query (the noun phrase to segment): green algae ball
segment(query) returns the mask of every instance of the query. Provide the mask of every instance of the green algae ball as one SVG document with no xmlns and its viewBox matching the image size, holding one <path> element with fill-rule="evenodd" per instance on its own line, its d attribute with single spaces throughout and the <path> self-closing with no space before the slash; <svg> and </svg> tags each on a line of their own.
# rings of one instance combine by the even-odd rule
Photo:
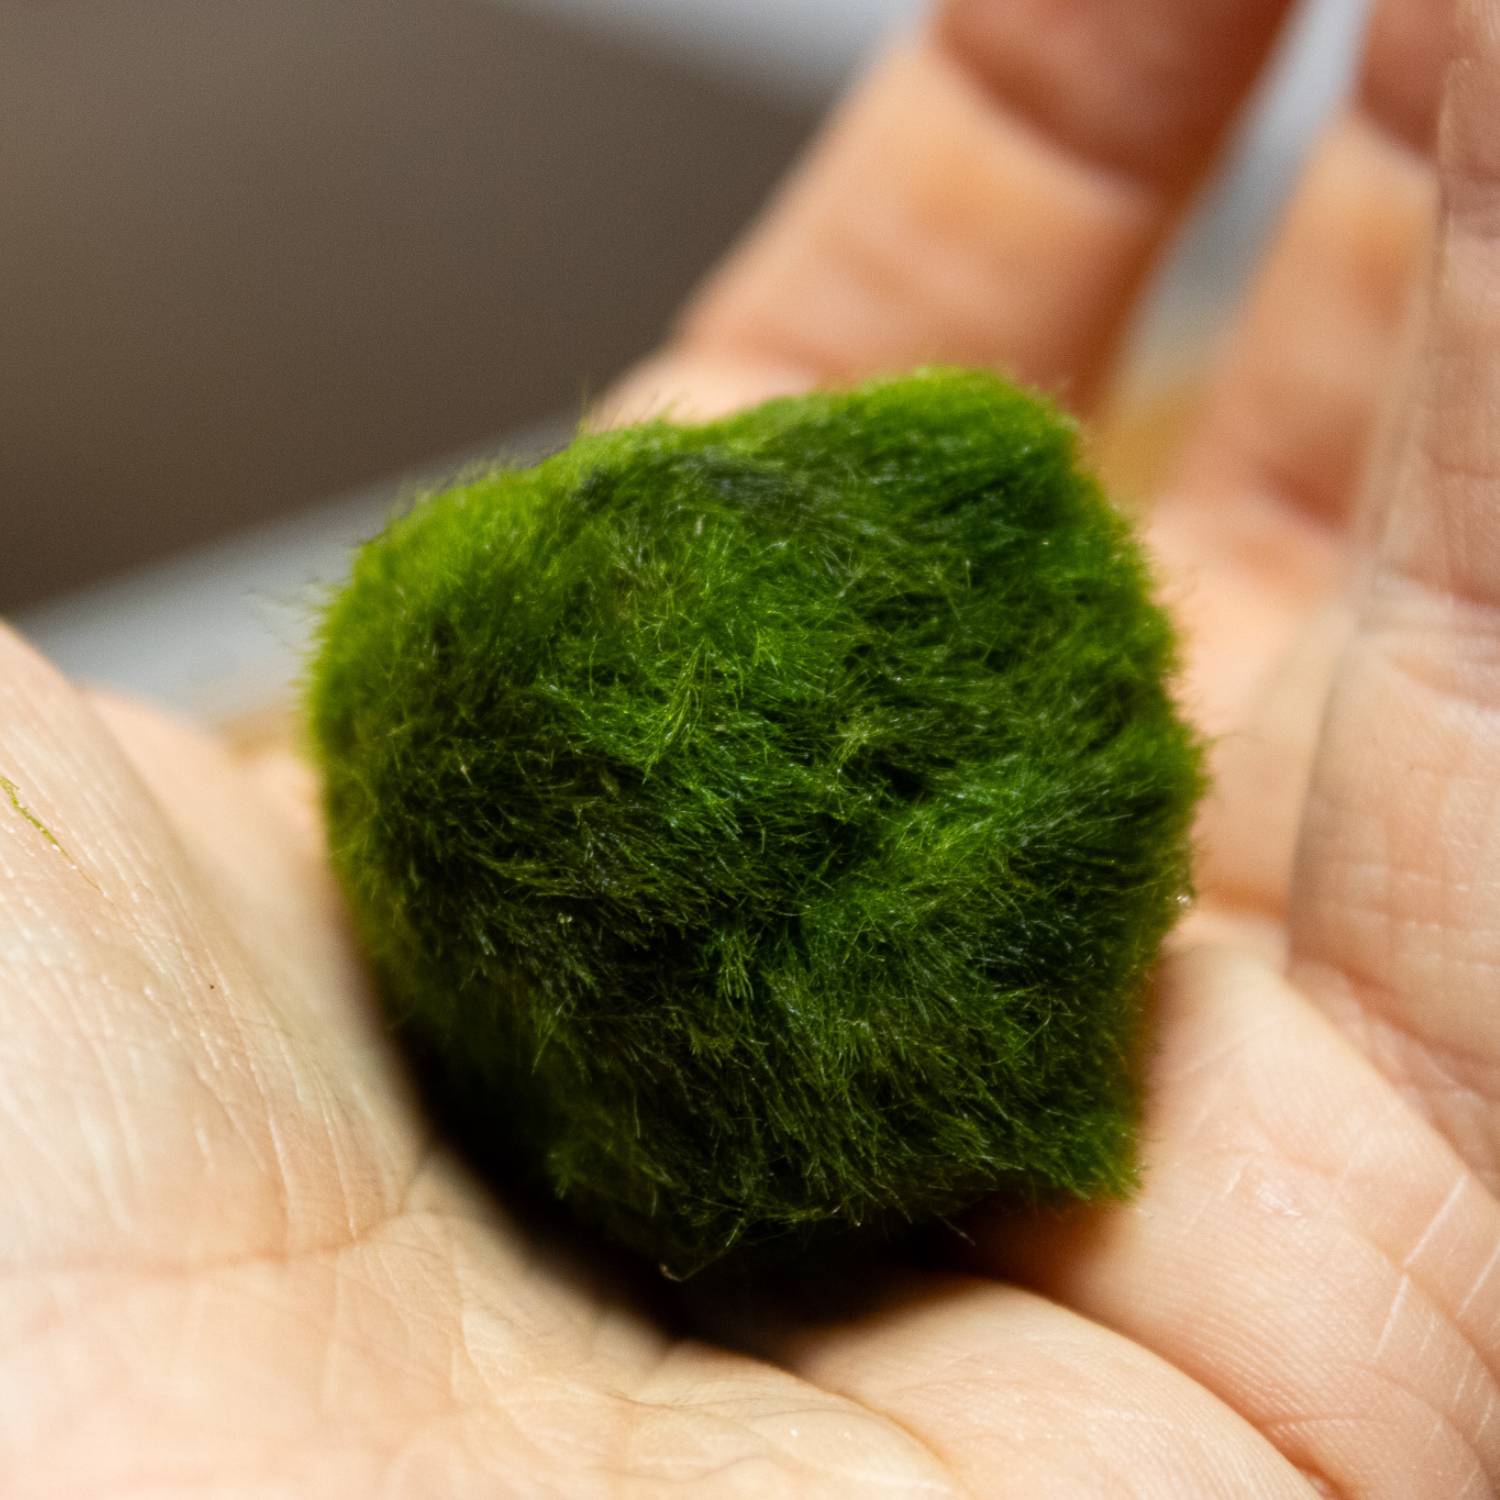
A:
<svg viewBox="0 0 1500 1500">
<path fill-rule="evenodd" d="M 332 856 L 397 1028 L 426 1059 L 436 1084 L 504 1157 L 615 1238 L 684 1274 L 742 1247 L 801 1248 L 830 1230 L 883 1229 L 954 1213 L 990 1193 L 1112 1195 L 1132 1185 L 1136 1049 L 1145 974 L 1189 887 L 1189 821 L 1200 783 L 1200 749 L 1168 695 L 1175 645 L 1130 528 L 1079 466 L 1073 429 L 1047 402 L 984 373 L 932 370 L 843 393 L 785 399 L 703 426 L 652 424 L 586 437 L 531 470 L 495 473 L 426 500 L 365 546 L 324 618 L 307 704 L 325 789 Z"/>
</svg>

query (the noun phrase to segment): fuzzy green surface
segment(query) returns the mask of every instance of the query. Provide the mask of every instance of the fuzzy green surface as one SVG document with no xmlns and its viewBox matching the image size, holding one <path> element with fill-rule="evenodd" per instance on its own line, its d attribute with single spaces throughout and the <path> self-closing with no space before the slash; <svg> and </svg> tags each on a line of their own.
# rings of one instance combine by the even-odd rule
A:
<svg viewBox="0 0 1500 1500">
<path fill-rule="evenodd" d="M 684 1272 L 751 1244 L 799 1245 L 833 1226 L 889 1227 L 958 1211 L 989 1192 L 1115 1194 L 1131 1186 L 1136 1099 L 1132 1071 L 1145 973 L 1189 886 L 1189 821 L 1200 783 L 1200 752 L 1167 693 L 1175 647 L 1129 527 L 1078 466 L 1072 429 L 1048 403 L 982 373 L 934 370 L 845 393 L 788 399 L 697 428 L 659 423 L 588 437 L 529 471 L 498 472 L 426 501 L 363 548 L 324 621 L 307 704 L 324 778 L 333 857 L 396 1021 L 434 1061 L 440 1088 L 491 1131 L 499 1149 L 614 1237 Z"/>
</svg>

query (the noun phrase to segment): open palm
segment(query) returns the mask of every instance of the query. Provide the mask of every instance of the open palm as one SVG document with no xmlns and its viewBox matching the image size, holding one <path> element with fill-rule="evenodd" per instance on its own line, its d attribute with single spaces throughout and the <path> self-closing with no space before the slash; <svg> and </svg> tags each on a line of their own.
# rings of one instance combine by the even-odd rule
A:
<svg viewBox="0 0 1500 1500">
<path fill-rule="evenodd" d="M 1203 900 L 1161 971 L 1141 1196 L 1107 1210 L 977 1214 L 942 1271 L 893 1268 L 858 1315 L 815 1319 L 768 1304 L 733 1327 L 686 1303 L 668 1331 L 609 1270 L 533 1236 L 428 1138 L 389 1057 L 321 855 L 306 778 L 289 759 L 251 764 L 144 711 L 76 693 L 11 637 L 0 641 L 0 1496 L 999 1495 L 1487 1496 L 1500 1484 L 1500 418 L 1500 0 L 1468 0 L 1459 23 L 1436 169 L 1425 151 L 1438 110 L 1447 18 L 1432 0 L 1389 0 L 1377 11 L 1357 97 L 1323 142 L 1150 531 L 1167 591 L 1193 643 L 1187 699 L 1217 741 L 1218 790 L 1201 827 Z M 689 311 L 673 344 L 617 392 L 614 409 L 709 407 L 928 360 L 999 364 L 1087 409 L 1128 306 L 1279 20 L 1277 0 L 953 0 L 857 93 L 765 223 Z M 1445 205 L 1426 294 L 1410 299 L 1438 178 Z"/>
</svg>

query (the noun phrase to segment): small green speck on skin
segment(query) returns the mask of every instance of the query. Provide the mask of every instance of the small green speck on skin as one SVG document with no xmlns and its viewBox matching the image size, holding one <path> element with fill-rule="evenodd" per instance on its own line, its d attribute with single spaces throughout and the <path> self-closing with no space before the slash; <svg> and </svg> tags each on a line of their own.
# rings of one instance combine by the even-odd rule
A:
<svg viewBox="0 0 1500 1500">
<path fill-rule="evenodd" d="M 91 885 L 97 886 L 52 831 L 30 808 L 22 799 L 17 783 L 0 774 L 0 786 L 15 812 L 26 822 Z"/>
</svg>

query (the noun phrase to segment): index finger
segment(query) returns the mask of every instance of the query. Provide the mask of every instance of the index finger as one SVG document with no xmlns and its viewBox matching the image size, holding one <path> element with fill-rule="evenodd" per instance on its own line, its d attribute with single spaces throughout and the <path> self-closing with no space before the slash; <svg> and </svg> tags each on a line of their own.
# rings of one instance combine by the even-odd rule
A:
<svg viewBox="0 0 1500 1500">
<path fill-rule="evenodd" d="M 688 307 L 667 356 L 644 366 L 616 403 L 627 414 L 684 402 L 695 410 L 733 405 L 782 389 L 936 361 L 995 366 L 1085 409 L 1096 394 L 1135 294 L 1264 58 L 1287 0 L 1067 0 L 948 0 L 920 33 L 895 48 L 848 100 L 757 228 Z"/>
</svg>

